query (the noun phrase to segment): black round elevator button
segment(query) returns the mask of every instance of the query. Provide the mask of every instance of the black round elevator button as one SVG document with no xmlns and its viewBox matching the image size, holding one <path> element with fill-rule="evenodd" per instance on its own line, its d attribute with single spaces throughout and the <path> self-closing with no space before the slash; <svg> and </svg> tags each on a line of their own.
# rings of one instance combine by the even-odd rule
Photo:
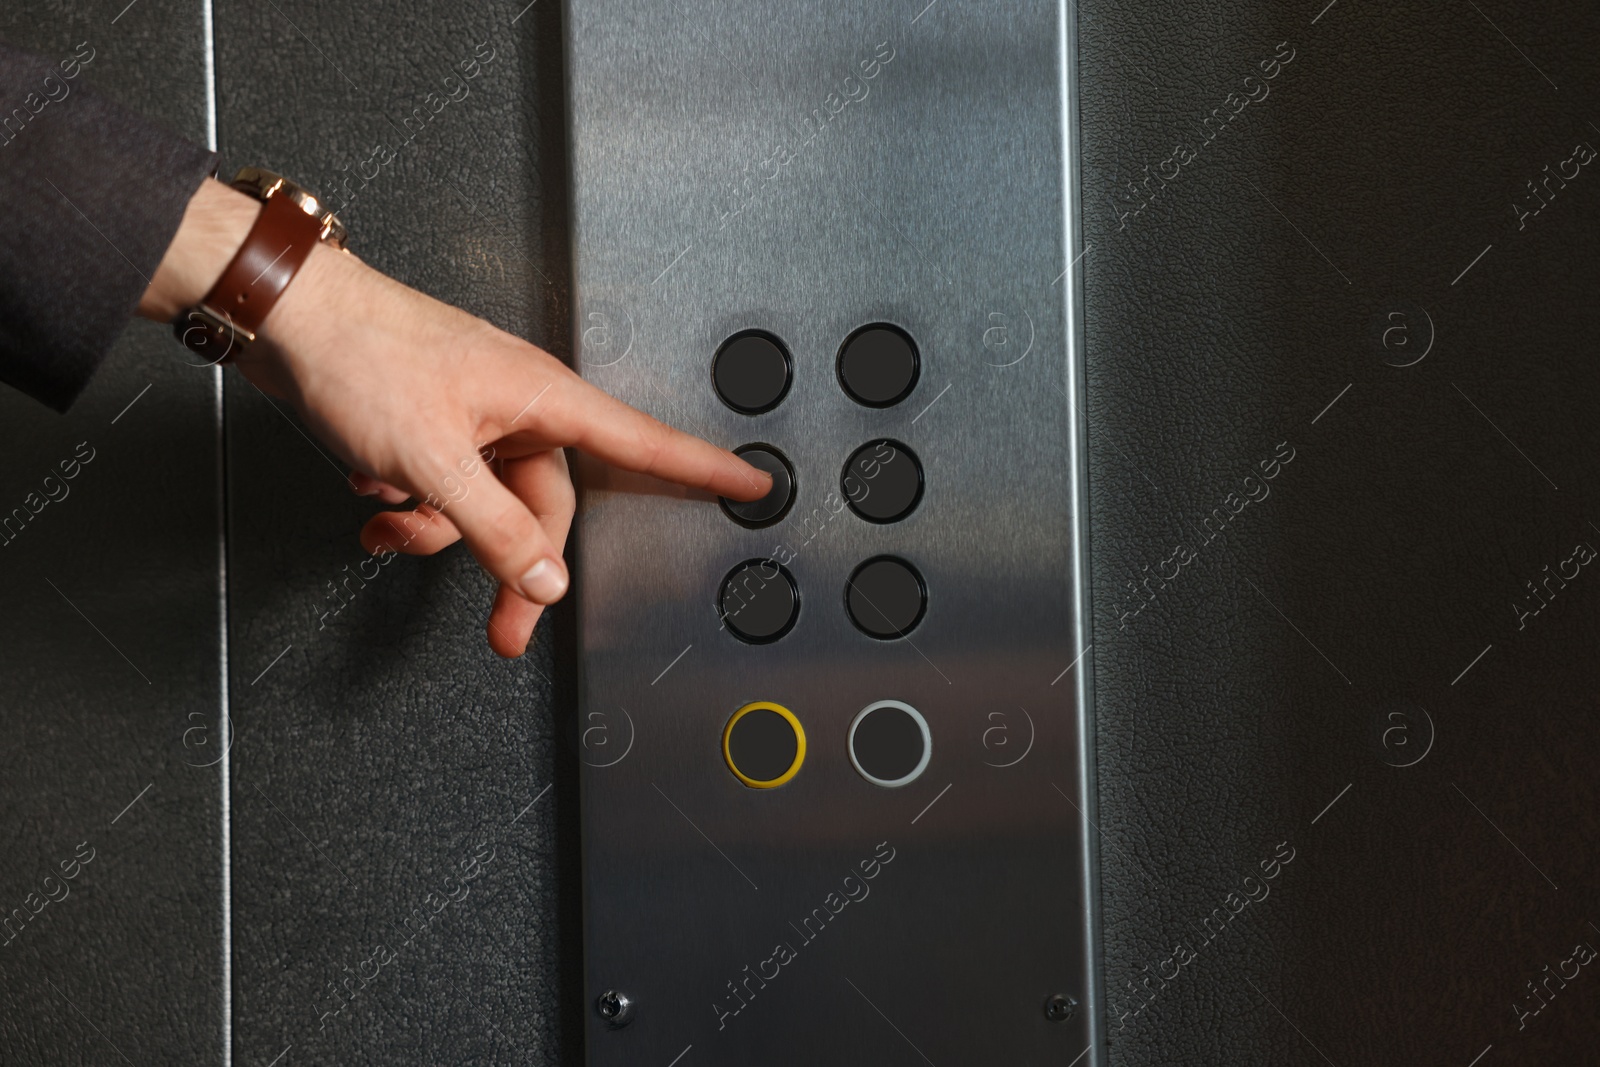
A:
<svg viewBox="0 0 1600 1067">
<path fill-rule="evenodd" d="M 851 725 L 848 738 L 848 753 L 852 764 L 863 777 L 874 784 L 891 788 L 907 785 L 921 775 L 930 761 L 932 744 L 930 730 L 924 717 L 911 705 L 895 700 L 881 700 L 869 705 L 857 714 Z"/>
<path fill-rule="evenodd" d="M 862 518 L 875 523 L 890 523 L 902 519 L 915 509 L 923 493 L 923 471 L 917 456 L 906 445 L 891 439 L 879 439 L 861 446 L 848 459 L 841 476 L 841 492 L 853 511 Z"/>
<path fill-rule="evenodd" d="M 723 579 L 718 598 L 719 613 L 728 629 L 737 637 L 750 643 L 765 643 L 778 640 L 792 628 L 798 614 L 800 598 L 797 586 L 788 571 L 771 559 L 749 559 L 738 565 Z"/>
<path fill-rule="evenodd" d="M 714 387 L 720 398 L 731 408 L 745 414 L 759 414 L 775 408 L 785 396 L 790 386 L 792 374 L 790 356 L 776 337 L 759 331 L 747 331 L 730 337 L 721 347 L 712 362 L 712 375 Z"/>
<path fill-rule="evenodd" d="M 910 563 L 896 557 L 882 556 L 864 562 L 851 575 L 846 588 L 846 607 L 850 618 L 859 629 L 870 636 L 881 639 L 899 638 L 913 630 L 921 620 L 926 606 L 926 591 L 921 577 Z"/>
<path fill-rule="evenodd" d="M 904 331 L 886 324 L 873 324 L 858 329 L 845 340 L 838 357 L 837 372 L 842 386 L 855 401 L 870 407 L 888 407 L 905 398 L 913 390 L 919 375 L 919 357 L 915 344 Z"/>
<path fill-rule="evenodd" d="M 721 497 L 721 504 L 725 512 L 739 524 L 752 528 L 758 528 L 770 525 L 782 519 L 792 505 L 795 495 L 795 481 L 793 471 L 786 460 L 776 448 L 763 444 L 751 444 L 735 449 L 734 453 L 752 465 L 772 476 L 773 484 L 766 496 L 751 502 L 740 502 Z"/>
</svg>

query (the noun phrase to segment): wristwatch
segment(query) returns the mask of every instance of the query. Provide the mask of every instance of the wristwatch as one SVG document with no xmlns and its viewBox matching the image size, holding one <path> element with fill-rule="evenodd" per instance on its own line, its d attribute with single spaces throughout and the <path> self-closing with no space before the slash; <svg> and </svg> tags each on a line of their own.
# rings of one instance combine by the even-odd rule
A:
<svg viewBox="0 0 1600 1067">
<path fill-rule="evenodd" d="M 236 254 L 201 302 L 178 316 L 173 323 L 175 335 L 188 349 L 207 357 L 206 364 L 227 362 L 241 346 L 254 342 L 260 326 L 314 247 L 320 242 L 345 252 L 346 229 L 316 195 L 282 176 L 257 167 L 243 167 L 235 175 L 230 186 L 262 201 L 265 205 Z"/>
</svg>

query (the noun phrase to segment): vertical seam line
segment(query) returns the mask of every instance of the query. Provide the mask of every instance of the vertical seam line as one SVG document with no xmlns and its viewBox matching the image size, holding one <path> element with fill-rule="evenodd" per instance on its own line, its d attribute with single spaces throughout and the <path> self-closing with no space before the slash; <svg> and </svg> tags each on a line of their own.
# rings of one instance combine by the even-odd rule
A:
<svg viewBox="0 0 1600 1067">
<path fill-rule="evenodd" d="M 227 470 L 223 368 L 211 367 L 215 434 L 216 478 L 216 534 L 217 542 L 219 731 L 224 755 L 219 762 L 220 865 L 221 1001 L 220 1035 L 222 1067 L 232 1067 L 231 868 L 231 735 L 227 515 Z M 218 152 L 214 0 L 201 0 L 203 44 L 205 119 L 207 148 Z"/>
</svg>

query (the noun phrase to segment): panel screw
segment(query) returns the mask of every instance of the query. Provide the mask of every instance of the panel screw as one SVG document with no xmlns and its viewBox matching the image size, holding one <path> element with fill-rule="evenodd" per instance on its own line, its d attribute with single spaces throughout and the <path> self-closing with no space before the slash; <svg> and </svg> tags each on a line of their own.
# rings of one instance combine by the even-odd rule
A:
<svg viewBox="0 0 1600 1067">
<path fill-rule="evenodd" d="M 1047 1019 L 1053 1022 L 1064 1022 L 1072 1017 L 1077 1006 L 1077 1002 L 1070 996 L 1063 994 L 1056 994 L 1047 998 L 1044 1005 L 1044 1012 Z"/>
<path fill-rule="evenodd" d="M 633 1020 L 634 1003 L 630 997 L 624 993 L 616 990 L 607 990 L 596 999 L 596 1011 L 613 1029 L 625 1026 Z"/>
</svg>

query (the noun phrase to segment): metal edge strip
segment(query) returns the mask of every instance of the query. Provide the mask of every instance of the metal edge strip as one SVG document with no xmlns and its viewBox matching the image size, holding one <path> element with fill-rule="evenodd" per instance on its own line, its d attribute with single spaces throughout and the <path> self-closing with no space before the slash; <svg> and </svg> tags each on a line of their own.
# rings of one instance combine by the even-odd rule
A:
<svg viewBox="0 0 1600 1067">
<path fill-rule="evenodd" d="M 580 254 L 582 244 L 579 221 L 574 86 L 577 76 L 573 0 L 561 0 L 562 56 L 563 71 L 561 112 L 565 118 L 568 203 L 568 252 L 571 293 L 569 304 L 571 357 L 571 369 L 583 378 L 582 343 L 582 308 L 585 292 Z M 579 840 L 579 910 L 581 994 L 575 1006 L 581 1014 L 582 1047 L 575 1062 L 591 1064 L 591 1038 L 597 1023 L 587 999 L 594 986 L 587 897 L 591 864 L 585 814 L 588 798 L 589 769 L 580 757 L 577 777 Z M 588 673 L 582 643 L 584 618 L 583 597 L 574 597 L 572 606 L 573 632 L 577 647 L 574 656 L 574 712 L 582 729 L 581 716 L 587 707 Z M 576 507 L 568 546 L 571 574 L 582 575 L 584 514 L 587 496 L 580 463 L 573 463 L 571 470 L 576 496 Z"/>
<path fill-rule="evenodd" d="M 232 989 L 231 840 L 231 751 L 230 634 L 228 572 L 227 444 L 226 437 L 224 367 L 211 367 L 214 415 L 216 460 L 217 526 L 219 736 L 224 755 L 218 764 L 220 840 L 219 844 L 221 1008 L 220 1035 L 222 1067 L 231 1067 L 233 1018 Z M 209 150 L 218 151 L 217 78 L 215 56 L 215 21 L 213 0 L 201 0 L 206 143 Z"/>
<path fill-rule="evenodd" d="M 1074 655 L 1078 656 L 1074 685 L 1077 707 L 1078 803 L 1083 819 L 1083 861 L 1079 887 L 1084 904 L 1088 987 L 1083 993 L 1089 1039 L 1087 1067 L 1099 1067 L 1104 1061 L 1104 1007 L 1099 864 L 1096 813 L 1097 786 L 1092 671 L 1092 623 L 1090 594 L 1086 409 L 1080 399 L 1086 392 L 1084 349 L 1083 269 L 1088 249 L 1078 250 L 1083 240 L 1081 198 L 1077 48 L 1077 12 L 1075 0 L 1060 0 L 1058 10 L 1060 51 L 1060 92 L 1062 129 L 1064 254 L 1068 265 L 1063 282 L 1066 319 L 1066 386 L 1069 402 L 1068 465 L 1072 514 L 1070 544 Z"/>
</svg>

